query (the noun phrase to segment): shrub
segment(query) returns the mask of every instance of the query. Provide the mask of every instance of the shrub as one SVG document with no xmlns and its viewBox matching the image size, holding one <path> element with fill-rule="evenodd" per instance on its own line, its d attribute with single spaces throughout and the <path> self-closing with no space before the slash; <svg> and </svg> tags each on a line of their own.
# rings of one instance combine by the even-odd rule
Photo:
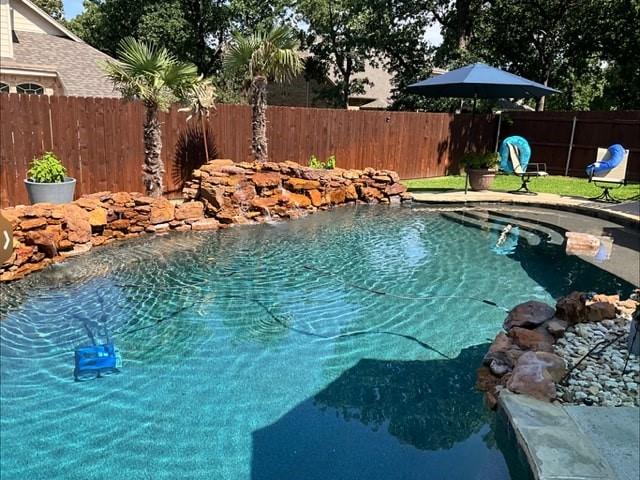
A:
<svg viewBox="0 0 640 480">
<path fill-rule="evenodd" d="M 33 159 L 31 166 L 27 173 L 28 179 L 35 182 L 42 183 L 58 183 L 63 182 L 66 174 L 66 168 L 61 163 L 54 153 L 50 152 L 45 152 L 41 157 Z"/>
<path fill-rule="evenodd" d="M 315 155 L 311 155 L 309 161 L 309 167 L 316 169 L 334 169 L 336 164 L 336 159 L 335 155 L 329 156 L 325 162 L 318 159 Z"/>
<path fill-rule="evenodd" d="M 473 152 L 469 152 L 464 155 L 460 161 L 460 165 L 465 166 L 471 169 L 490 169 L 495 167 L 499 163 L 500 157 L 498 153 L 494 152 L 481 153 Z"/>
</svg>

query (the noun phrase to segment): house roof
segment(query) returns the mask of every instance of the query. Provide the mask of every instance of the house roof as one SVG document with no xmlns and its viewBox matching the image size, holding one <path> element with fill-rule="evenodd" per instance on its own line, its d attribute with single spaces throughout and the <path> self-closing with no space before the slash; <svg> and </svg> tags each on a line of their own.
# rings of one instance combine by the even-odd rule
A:
<svg viewBox="0 0 640 480">
<path fill-rule="evenodd" d="M 378 103 L 378 108 L 384 108 L 388 105 L 388 100 L 390 96 L 392 87 L 391 83 L 392 75 L 387 71 L 379 67 L 375 67 L 370 63 L 366 61 L 364 71 L 356 73 L 353 77 L 357 79 L 368 79 L 373 85 L 365 85 L 365 92 L 362 94 L 358 94 L 352 95 L 353 98 L 370 99 Z M 385 106 L 381 107 L 383 103 Z"/>
<path fill-rule="evenodd" d="M 99 66 L 98 62 L 111 58 L 85 43 L 74 39 L 39 33 L 15 31 L 14 58 L 2 58 L 2 68 L 39 68 L 49 70 L 55 69 L 65 89 L 65 95 L 78 96 L 120 97 L 119 93 L 113 90 L 113 86 Z"/>
<path fill-rule="evenodd" d="M 369 61 L 365 61 L 364 71 L 356 73 L 352 77 L 352 79 L 367 79 L 372 84 L 363 86 L 365 90 L 363 94 L 351 94 L 350 98 L 366 101 L 368 100 L 371 103 L 375 102 L 375 106 L 369 108 L 384 109 L 388 107 L 392 88 L 391 81 L 393 77 L 389 72 L 379 67 L 374 67 Z M 331 72 L 329 76 L 330 80 L 335 83 L 338 79 L 335 73 Z"/>
<path fill-rule="evenodd" d="M 18 0 L 34 12 L 46 22 L 52 26 L 57 30 L 63 35 L 77 42 L 82 42 L 82 40 L 65 27 L 50 16 L 44 11 L 32 2 L 29 0 Z"/>
</svg>

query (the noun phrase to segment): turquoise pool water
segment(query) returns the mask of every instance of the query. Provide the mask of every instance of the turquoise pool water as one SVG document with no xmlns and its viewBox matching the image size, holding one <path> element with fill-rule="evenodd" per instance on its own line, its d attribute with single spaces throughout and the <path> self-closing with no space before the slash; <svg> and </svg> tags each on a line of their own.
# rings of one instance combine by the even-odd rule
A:
<svg viewBox="0 0 640 480">
<path fill-rule="evenodd" d="M 506 308 L 533 298 L 550 302 L 570 287 L 628 289 L 624 283 L 543 239 L 535 246 L 521 235 L 515 253 L 500 256 L 492 250 L 498 227 L 478 228 L 434 213 L 411 208 L 359 207 L 338 209 L 288 223 L 238 228 L 213 233 L 168 235 L 105 247 L 10 285 L 1 285 L 0 362 L 1 424 L 0 475 L 2 479 L 490 479 L 527 478 L 512 444 L 474 390 L 475 371 L 504 318 L 504 311 L 481 301 L 486 298 Z M 83 383 L 73 381 L 73 348 L 103 339 L 106 331 L 114 339 L 124 359 L 121 373 Z"/>
</svg>

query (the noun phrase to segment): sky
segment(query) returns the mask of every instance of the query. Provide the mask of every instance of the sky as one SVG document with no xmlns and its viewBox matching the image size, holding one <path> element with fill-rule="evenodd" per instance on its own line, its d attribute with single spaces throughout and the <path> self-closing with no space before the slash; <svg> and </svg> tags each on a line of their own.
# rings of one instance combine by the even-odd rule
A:
<svg viewBox="0 0 640 480">
<path fill-rule="evenodd" d="M 66 19 L 70 19 L 82 12 L 83 6 L 83 0 L 63 0 L 64 11 Z"/>
<path fill-rule="evenodd" d="M 65 16 L 68 19 L 70 19 L 82 12 L 83 6 L 83 0 L 63 0 Z M 428 29 L 425 35 L 428 40 L 434 45 L 438 45 L 442 42 L 442 38 L 440 32 L 440 24 L 437 23 Z"/>
</svg>

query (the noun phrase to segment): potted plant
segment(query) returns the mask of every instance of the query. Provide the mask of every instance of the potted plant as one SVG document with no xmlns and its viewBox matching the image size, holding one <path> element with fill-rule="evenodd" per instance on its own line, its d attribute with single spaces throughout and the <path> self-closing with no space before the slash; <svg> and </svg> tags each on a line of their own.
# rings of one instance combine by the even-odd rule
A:
<svg viewBox="0 0 640 480">
<path fill-rule="evenodd" d="M 31 166 L 27 173 L 27 179 L 24 180 L 29 197 L 30 203 L 51 203 L 58 204 L 71 202 L 74 198 L 76 179 L 66 176 L 66 169 L 53 152 L 45 152 L 41 157 L 33 159 Z"/>
<path fill-rule="evenodd" d="M 496 172 L 495 168 L 498 164 L 500 158 L 498 152 L 485 153 L 469 152 L 464 155 L 460 162 L 461 165 L 465 167 L 465 170 L 469 177 L 470 186 L 472 190 L 477 191 L 488 190 L 493 182 Z"/>
</svg>

